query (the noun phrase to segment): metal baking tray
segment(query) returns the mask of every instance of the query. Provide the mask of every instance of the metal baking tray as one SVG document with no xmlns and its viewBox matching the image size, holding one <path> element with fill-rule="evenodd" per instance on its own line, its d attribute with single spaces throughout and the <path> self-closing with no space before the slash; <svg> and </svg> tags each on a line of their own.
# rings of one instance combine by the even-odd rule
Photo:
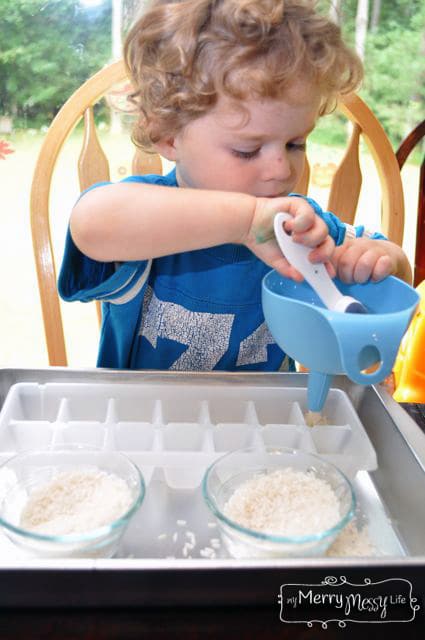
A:
<svg viewBox="0 0 425 640">
<path fill-rule="evenodd" d="M 5 404 L 0 427 L 0 457 L 2 461 L 19 449 L 21 442 L 43 445 L 43 438 L 101 438 L 95 444 L 118 447 L 133 456 L 149 479 L 146 500 L 124 537 L 118 555 L 111 559 L 27 560 L 0 543 L 0 606 L 92 606 L 233 605 L 259 604 L 268 605 L 276 601 L 281 583 L 317 581 L 331 575 L 368 579 L 404 577 L 423 595 L 425 586 L 425 436 L 405 411 L 381 388 L 356 386 L 343 376 L 335 377 L 326 409 L 331 417 L 328 433 L 315 436 L 302 423 L 307 375 L 282 373 L 225 373 L 131 372 L 51 368 L 38 370 L 0 369 L 0 408 Z M 218 537 L 213 521 L 203 502 L 199 484 L 206 465 L 226 449 L 245 444 L 240 438 L 258 438 L 258 433 L 274 435 L 277 416 L 285 416 L 277 422 L 286 424 L 291 447 L 299 440 L 307 447 L 342 465 L 352 477 L 362 516 L 367 520 L 370 536 L 382 555 L 365 558 L 305 558 L 273 560 L 232 560 L 211 542 Z M 138 425 L 126 408 L 125 396 L 134 398 L 135 394 L 146 399 L 155 397 L 144 420 L 148 437 L 133 441 Z M 186 541 L 196 538 L 196 545 L 187 553 Z M 183 426 L 190 439 L 181 445 Z M 85 405 L 87 412 L 72 409 Z M 214 545 L 215 553 L 204 553 Z M 13 434 L 6 427 L 13 423 Z"/>
</svg>

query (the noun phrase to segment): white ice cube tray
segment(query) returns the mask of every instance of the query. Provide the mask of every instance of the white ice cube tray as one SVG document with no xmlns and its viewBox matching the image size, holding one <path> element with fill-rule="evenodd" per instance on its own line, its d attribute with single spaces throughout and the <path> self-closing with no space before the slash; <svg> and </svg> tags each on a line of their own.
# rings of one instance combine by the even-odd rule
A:
<svg viewBox="0 0 425 640">
<path fill-rule="evenodd" d="M 372 470 L 377 468 L 376 453 L 347 395 L 341 390 L 331 388 L 324 410 L 327 424 L 310 427 L 306 425 L 304 414 L 306 410 L 306 388 L 293 388 L 198 384 L 149 384 L 18 383 L 11 387 L 0 413 L 0 459 L 4 460 L 14 454 L 25 450 L 76 443 L 125 452 L 140 468 L 148 485 L 155 469 L 161 469 L 168 487 L 193 489 L 199 485 L 206 468 L 218 457 L 231 450 L 251 446 L 261 448 L 268 445 L 286 446 L 316 453 L 337 465 L 352 479 L 359 470 Z"/>
</svg>

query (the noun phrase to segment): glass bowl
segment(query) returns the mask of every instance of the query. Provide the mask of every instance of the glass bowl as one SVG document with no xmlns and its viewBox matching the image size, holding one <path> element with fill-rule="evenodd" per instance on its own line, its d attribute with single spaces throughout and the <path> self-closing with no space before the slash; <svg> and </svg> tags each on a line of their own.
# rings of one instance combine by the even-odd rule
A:
<svg viewBox="0 0 425 640">
<path fill-rule="evenodd" d="M 30 557 L 70 557 L 74 558 L 89 557 L 111 557 L 116 553 L 119 542 L 130 521 L 143 502 L 145 494 L 145 484 L 141 473 L 137 467 L 122 453 L 76 445 L 46 450 L 30 451 L 16 455 L 0 466 L 0 525 L 10 540 L 27 552 Z M 100 471 L 107 475 L 107 481 L 117 483 L 115 476 L 126 484 L 119 483 L 121 494 L 117 498 L 118 510 L 112 516 L 101 514 L 102 524 L 97 524 L 86 531 L 81 523 L 81 514 L 76 518 L 80 520 L 77 532 L 55 534 L 57 533 L 35 531 L 32 526 L 26 529 L 20 522 L 29 504 L 28 500 L 34 491 L 44 491 L 44 487 L 54 481 L 58 482 L 58 474 L 64 474 L 68 481 L 60 486 L 61 495 L 69 493 L 69 473 L 79 472 L 92 474 Z M 92 500 L 92 507 L 86 517 L 93 522 L 101 522 L 96 512 L 109 502 L 103 498 L 110 495 L 104 488 Z M 59 517 L 71 517 L 61 503 Z M 53 502 L 49 495 L 49 506 Z M 120 506 L 124 509 L 118 515 Z M 125 485 L 129 488 L 128 496 Z M 53 508 L 57 509 L 57 501 Z"/>
<path fill-rule="evenodd" d="M 354 491 L 349 480 L 337 467 L 316 455 L 294 449 L 270 446 L 262 450 L 247 448 L 228 453 L 217 460 L 208 468 L 204 476 L 202 488 L 205 502 L 217 520 L 223 543 L 232 558 L 263 558 L 321 556 L 354 515 L 356 503 Z M 273 533 L 244 526 L 233 520 L 225 514 L 227 502 L 239 487 L 256 476 L 263 476 L 284 469 L 291 469 L 296 472 L 303 472 L 325 481 L 332 489 L 338 500 L 339 519 L 329 528 L 302 535 L 281 535 L 273 530 Z M 261 504 L 266 504 L 264 499 Z"/>
</svg>

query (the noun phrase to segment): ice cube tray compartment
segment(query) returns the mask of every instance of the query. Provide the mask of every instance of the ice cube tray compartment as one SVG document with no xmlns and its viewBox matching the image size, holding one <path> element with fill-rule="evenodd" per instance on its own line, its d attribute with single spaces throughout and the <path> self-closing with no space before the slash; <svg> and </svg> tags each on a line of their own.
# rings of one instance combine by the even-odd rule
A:
<svg viewBox="0 0 425 640">
<path fill-rule="evenodd" d="M 15 420 L 11 422 L 6 430 L 0 432 L 0 452 L 7 451 L 19 453 L 29 449 L 42 448 L 48 447 L 52 441 L 53 437 L 53 427 L 51 423 L 40 421 L 34 421 L 32 422 Z"/>
<path fill-rule="evenodd" d="M 352 478 L 360 470 L 374 470 L 377 464 L 375 451 L 347 395 L 341 390 L 331 388 L 324 410 L 326 424 L 308 428 L 304 417 L 306 410 L 306 388 L 297 388 L 188 384 L 183 385 L 149 384 L 18 383 L 11 387 L 0 414 L 0 455 L 3 460 L 21 450 L 75 443 L 119 450 L 128 454 L 140 468 L 148 485 L 155 469 L 162 473 L 166 483 L 172 488 L 191 489 L 198 487 L 208 465 L 225 452 L 243 447 L 286 446 L 310 451 L 334 462 Z"/>
<path fill-rule="evenodd" d="M 314 444 L 308 431 L 302 427 L 295 427 L 288 425 L 271 424 L 265 426 L 261 432 L 262 438 L 266 446 L 272 446 L 287 447 L 295 449 L 300 449 L 311 452 L 316 452 L 315 449 Z"/>
</svg>

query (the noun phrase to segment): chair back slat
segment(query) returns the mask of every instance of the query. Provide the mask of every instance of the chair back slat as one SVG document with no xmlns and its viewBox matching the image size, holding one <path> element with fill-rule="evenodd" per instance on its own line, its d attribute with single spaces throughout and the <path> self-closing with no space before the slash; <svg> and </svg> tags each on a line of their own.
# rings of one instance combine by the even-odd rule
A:
<svg viewBox="0 0 425 640">
<path fill-rule="evenodd" d="M 108 182 L 110 178 L 109 162 L 100 144 L 96 130 L 93 112 L 93 107 L 88 107 L 84 113 L 84 130 L 83 143 L 78 162 L 78 170 L 80 189 L 83 191 L 98 182 Z M 102 318 L 101 302 L 96 301 L 96 312 L 99 326 L 101 326 Z"/>
<path fill-rule="evenodd" d="M 158 154 L 154 153 L 147 153 L 141 149 L 137 149 L 133 157 L 132 166 L 132 171 L 133 175 L 138 175 L 155 174 L 162 175 L 163 170 L 161 158 Z"/>
<path fill-rule="evenodd" d="M 307 195 L 310 178 L 310 165 L 306 156 L 305 158 L 303 172 L 301 176 L 294 189 L 294 192 L 304 195 Z"/>
<path fill-rule="evenodd" d="M 341 99 L 338 105 L 339 109 L 353 122 L 360 126 L 362 133 L 362 137 L 372 155 L 380 181 L 382 206 L 381 225 L 382 233 L 401 247 L 403 242 L 404 218 L 404 197 L 400 171 L 394 151 L 388 138 L 382 126 L 365 102 L 355 94 L 349 94 Z"/>
<path fill-rule="evenodd" d="M 327 206 L 328 210 L 333 212 L 344 222 L 350 224 L 354 224 L 355 216 L 361 188 L 362 181 L 362 177 L 359 160 L 359 142 L 361 130 L 359 124 L 354 124 L 352 134 L 344 156 L 341 161 L 333 177 Z"/>
<path fill-rule="evenodd" d="M 97 182 L 110 181 L 110 173 L 108 160 L 100 144 L 96 130 L 92 106 L 84 111 L 84 134 L 82 148 L 78 162 L 78 169 L 80 188 L 83 191 Z"/>
<path fill-rule="evenodd" d="M 425 156 L 423 156 L 419 175 L 418 204 L 414 266 L 414 278 L 413 283 L 416 288 L 420 283 L 425 280 Z M 413 150 L 423 139 L 425 135 L 425 119 L 413 129 L 403 141 L 396 152 L 397 161 L 401 169 L 410 154 Z"/>
</svg>

